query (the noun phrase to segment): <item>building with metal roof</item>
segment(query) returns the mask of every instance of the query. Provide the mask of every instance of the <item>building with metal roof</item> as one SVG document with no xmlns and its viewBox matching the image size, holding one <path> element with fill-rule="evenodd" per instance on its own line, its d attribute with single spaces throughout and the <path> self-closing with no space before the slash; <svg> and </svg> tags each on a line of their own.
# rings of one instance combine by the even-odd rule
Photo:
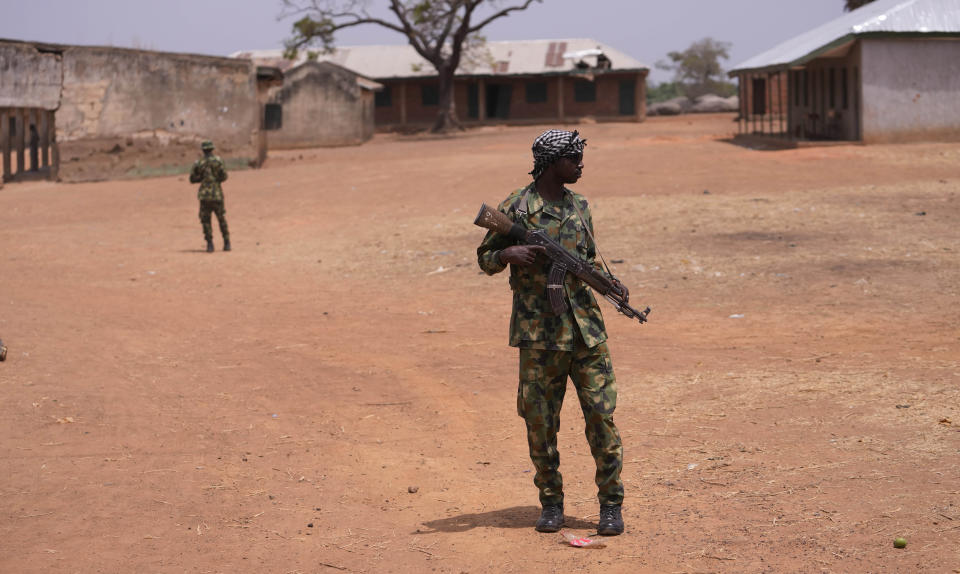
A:
<svg viewBox="0 0 960 574">
<path fill-rule="evenodd" d="M 260 136 L 261 110 L 257 100 L 258 75 L 252 62 L 216 56 L 161 52 L 115 47 L 80 46 L 0 39 L 0 179 L 11 181 L 42 179 L 77 181 L 144 177 L 189 172 L 202 140 L 212 139 L 230 169 L 257 164 L 265 154 Z"/>
<path fill-rule="evenodd" d="M 567 122 L 589 117 L 599 120 L 640 121 L 645 117 L 646 79 L 649 67 L 621 51 L 591 39 L 561 39 L 488 42 L 468 53 L 455 74 L 454 98 L 459 117 L 465 124 Z M 339 47 L 331 54 L 314 54 L 317 60 L 335 63 L 376 81 L 385 87 L 376 94 L 375 118 L 378 129 L 417 127 L 433 124 L 438 111 L 437 75 L 433 66 L 408 45 Z M 233 57 L 250 59 L 259 64 L 290 68 L 308 57 L 303 53 L 298 60 L 284 60 L 281 50 L 238 51 Z"/>
<path fill-rule="evenodd" d="M 728 74 L 739 78 L 741 102 L 740 133 L 772 134 L 790 140 L 841 140 L 871 142 L 960 139 L 960 7 L 960 0 L 878 0 L 782 43 L 735 66 Z"/>
<path fill-rule="evenodd" d="M 361 144 L 372 137 L 374 130 L 374 93 L 383 88 L 380 84 L 332 62 L 305 61 L 285 70 L 282 75 L 282 81 L 268 87 L 264 97 L 264 131 L 269 149 L 287 149 Z"/>
</svg>

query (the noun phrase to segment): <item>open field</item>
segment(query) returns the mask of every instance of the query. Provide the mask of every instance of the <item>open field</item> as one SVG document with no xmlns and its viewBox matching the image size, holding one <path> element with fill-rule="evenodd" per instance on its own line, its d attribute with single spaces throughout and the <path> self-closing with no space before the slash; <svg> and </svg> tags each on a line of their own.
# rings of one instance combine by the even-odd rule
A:
<svg viewBox="0 0 960 574">
<path fill-rule="evenodd" d="M 768 152 L 726 144 L 736 125 L 727 115 L 578 126 L 589 141 L 579 190 L 591 200 L 600 248 L 632 291 L 631 303 L 653 307 L 649 323 L 639 327 L 602 301 L 620 390 L 616 419 L 625 443 L 626 532 L 601 550 L 576 550 L 531 528 L 539 510 L 516 401 L 516 351 L 506 346 L 511 299 L 505 275 L 489 278 L 478 271 L 474 252 L 484 232 L 471 224 L 481 202 L 495 203 L 526 182 L 530 143 L 543 127 L 481 129 L 453 138 L 379 136 L 363 147 L 273 153 L 263 170 L 233 172 L 225 187 L 234 252 L 204 254 L 194 189 L 184 177 L 84 184 L 10 183 L 0 193 L 0 335 L 10 350 L 0 369 L 0 571 L 209 573 L 466 572 L 960 572 L 960 145 L 846 146 Z M 593 470 L 576 401 L 569 395 L 560 436 L 569 529 L 590 533 L 597 515 Z M 892 548 L 896 535 L 909 539 L 907 549 Z"/>
</svg>

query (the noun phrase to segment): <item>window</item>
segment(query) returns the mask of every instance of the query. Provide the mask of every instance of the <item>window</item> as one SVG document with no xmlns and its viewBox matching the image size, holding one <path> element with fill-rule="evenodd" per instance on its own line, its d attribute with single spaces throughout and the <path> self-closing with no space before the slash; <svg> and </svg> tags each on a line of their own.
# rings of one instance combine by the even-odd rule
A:
<svg viewBox="0 0 960 574">
<path fill-rule="evenodd" d="M 266 103 L 265 108 L 264 129 L 269 131 L 282 129 L 282 105 L 277 103 Z"/>
<path fill-rule="evenodd" d="M 841 105 L 843 110 L 847 110 L 849 102 L 848 81 L 848 74 L 846 68 L 841 68 Z"/>
<path fill-rule="evenodd" d="M 797 73 L 796 71 L 790 71 L 788 76 L 789 80 L 788 81 L 789 93 L 788 100 L 792 98 L 794 105 L 797 105 L 798 103 L 799 96 Z"/>
<path fill-rule="evenodd" d="M 825 69 L 820 69 L 819 80 L 819 86 L 820 94 L 819 99 L 820 109 L 821 113 L 825 112 L 826 106 L 826 95 L 824 92 L 826 89 L 827 84 L 826 71 Z"/>
<path fill-rule="evenodd" d="M 829 106 L 831 108 L 836 108 L 836 87 L 835 68 L 830 68 L 828 75 Z"/>
<path fill-rule="evenodd" d="M 423 106 L 437 106 L 439 102 L 438 86 L 434 85 L 421 85 L 421 100 Z"/>
<path fill-rule="evenodd" d="M 535 82 L 531 81 L 526 83 L 525 88 L 525 95 L 526 103 L 543 103 L 547 102 L 547 86 L 546 82 Z"/>
<path fill-rule="evenodd" d="M 766 115 L 767 86 L 766 83 L 766 78 L 760 77 L 754 77 L 752 81 L 752 113 L 755 115 Z"/>
<path fill-rule="evenodd" d="M 390 85 L 384 85 L 383 89 L 379 92 L 375 92 L 375 107 L 392 107 L 392 90 Z"/>
<path fill-rule="evenodd" d="M 860 83 L 858 67 L 854 66 L 852 69 L 852 85 L 853 89 L 852 94 L 853 107 L 855 111 L 855 117 L 858 117 L 860 105 Z"/>
<path fill-rule="evenodd" d="M 813 111 L 817 111 L 817 89 L 818 91 L 817 82 L 817 72 L 815 69 L 811 75 L 810 73 L 810 100 L 811 102 L 810 107 Z"/>
<path fill-rule="evenodd" d="M 801 72 L 797 71 L 792 72 L 793 77 L 794 99 L 794 105 L 799 106 L 801 102 Z"/>
<path fill-rule="evenodd" d="M 596 102 L 596 86 L 593 82 L 582 80 L 577 80 L 574 84 L 574 98 L 575 102 Z"/>
<path fill-rule="evenodd" d="M 809 74 L 808 70 L 803 70 L 802 73 L 803 95 L 803 105 L 808 107 L 809 103 Z"/>
</svg>

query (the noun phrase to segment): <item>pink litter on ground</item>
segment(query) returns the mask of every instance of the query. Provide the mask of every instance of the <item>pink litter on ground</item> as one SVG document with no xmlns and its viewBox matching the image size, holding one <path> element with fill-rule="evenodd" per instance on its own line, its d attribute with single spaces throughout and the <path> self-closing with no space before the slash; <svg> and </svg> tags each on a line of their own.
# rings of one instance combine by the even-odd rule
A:
<svg viewBox="0 0 960 574">
<path fill-rule="evenodd" d="M 592 538 L 579 536 L 575 534 L 564 531 L 560 533 L 563 537 L 571 546 L 585 548 L 601 548 L 605 547 L 605 543 L 601 540 Z"/>
</svg>

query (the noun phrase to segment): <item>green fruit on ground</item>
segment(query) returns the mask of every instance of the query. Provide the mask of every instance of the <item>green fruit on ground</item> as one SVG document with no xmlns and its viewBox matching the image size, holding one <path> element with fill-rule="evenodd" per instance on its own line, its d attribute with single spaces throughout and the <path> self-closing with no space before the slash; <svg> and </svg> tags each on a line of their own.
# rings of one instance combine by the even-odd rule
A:
<svg viewBox="0 0 960 574">
<path fill-rule="evenodd" d="M 905 538 L 899 537 L 894 540 L 894 547 L 897 548 L 905 548 L 907 544 L 907 540 Z"/>
</svg>

